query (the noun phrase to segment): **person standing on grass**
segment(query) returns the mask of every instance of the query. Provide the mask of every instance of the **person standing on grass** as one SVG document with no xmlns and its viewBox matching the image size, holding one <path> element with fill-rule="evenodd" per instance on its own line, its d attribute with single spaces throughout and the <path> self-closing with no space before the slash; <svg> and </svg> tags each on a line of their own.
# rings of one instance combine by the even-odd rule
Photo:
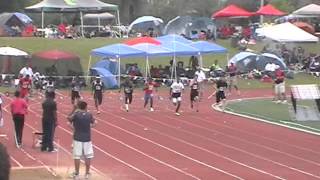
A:
<svg viewBox="0 0 320 180">
<path fill-rule="evenodd" d="M 93 118 L 92 114 L 87 111 L 87 103 L 83 101 L 79 100 L 81 101 L 78 101 L 78 110 L 75 111 L 68 117 L 70 124 L 74 131 L 73 138 L 73 155 L 75 166 L 75 171 L 72 175 L 71 174 L 72 178 L 78 179 L 79 177 L 80 160 L 82 156 L 84 156 L 86 169 L 85 178 L 89 179 L 90 175 L 90 170 L 91 160 L 94 156 L 93 147 L 91 139 L 91 127 L 94 127 L 96 123 L 94 118 Z"/>
<path fill-rule="evenodd" d="M 42 104 L 43 113 L 42 118 L 42 127 L 43 131 L 41 151 L 55 152 L 57 150 L 55 150 L 53 145 L 54 135 L 55 129 L 57 125 L 57 105 L 55 101 L 54 102 L 55 97 L 55 93 L 52 91 L 50 91 L 46 93 L 46 98 Z"/>
<path fill-rule="evenodd" d="M 237 93 L 237 95 L 240 95 L 240 91 L 237 84 L 237 76 L 238 72 L 237 68 L 235 64 L 231 62 L 229 66 L 227 68 L 227 73 L 229 74 L 229 78 L 228 81 L 229 79 L 228 86 L 230 95 L 231 95 L 232 87 L 234 87 Z"/>
<path fill-rule="evenodd" d="M 124 98 L 125 102 L 125 108 L 128 113 L 129 110 L 129 104 L 131 104 L 133 99 L 133 84 L 128 77 L 122 85 L 124 92 L 125 100 Z"/>
<path fill-rule="evenodd" d="M 225 92 L 228 87 L 227 81 L 226 81 L 225 77 L 220 77 L 218 81 L 216 83 L 215 91 L 208 97 L 209 100 L 212 96 L 216 95 L 216 103 L 217 107 L 221 108 L 223 112 L 225 110 L 226 102 L 226 97 Z"/>
<path fill-rule="evenodd" d="M 194 78 L 194 79 L 191 80 L 190 85 L 191 90 L 190 92 L 191 108 L 193 109 L 195 103 L 196 105 L 196 111 L 199 112 L 199 108 L 198 110 L 199 104 L 199 85 L 197 79 L 198 78 L 196 74 Z"/>
<path fill-rule="evenodd" d="M 71 102 L 74 106 L 81 97 L 80 94 L 81 85 L 79 81 L 79 78 L 77 77 L 73 77 L 71 84 Z"/>
<path fill-rule="evenodd" d="M 285 75 L 284 71 L 280 69 L 280 66 L 277 66 L 275 73 L 274 89 L 275 95 L 275 99 L 276 103 L 280 103 L 282 102 L 283 104 L 287 103 L 285 91 Z"/>
<path fill-rule="evenodd" d="M 151 79 L 153 78 L 149 78 L 145 84 L 144 89 L 143 89 L 145 94 L 144 95 L 144 108 L 146 107 L 149 101 L 150 101 L 150 110 L 151 112 L 154 111 L 153 106 L 153 101 L 154 93 L 153 93 L 156 83 Z"/>
<path fill-rule="evenodd" d="M 100 76 L 96 76 L 95 81 L 93 81 L 92 86 L 92 92 L 95 104 L 96 110 L 97 110 L 97 114 L 100 114 L 99 106 L 102 104 L 104 89 L 104 84 L 101 80 Z"/>
<path fill-rule="evenodd" d="M 181 82 L 179 78 L 173 82 L 170 88 L 170 95 L 173 103 L 176 107 L 175 113 L 178 117 L 180 115 L 179 110 L 181 105 L 182 97 L 181 98 L 182 94 L 183 89 L 184 91 L 184 86 L 182 82 Z"/>
<path fill-rule="evenodd" d="M 23 129 L 24 127 L 25 116 L 27 113 L 28 106 L 26 100 L 22 98 L 19 91 L 16 91 L 14 95 L 15 95 L 15 99 L 12 101 L 10 106 L 11 108 L 11 112 L 15 128 L 15 141 L 17 148 L 21 148 L 22 142 Z"/>
<path fill-rule="evenodd" d="M 29 93 L 32 86 L 32 82 L 28 73 L 27 75 L 19 80 L 20 98 L 21 96 L 21 98 L 25 98 L 27 99 Z"/>
</svg>

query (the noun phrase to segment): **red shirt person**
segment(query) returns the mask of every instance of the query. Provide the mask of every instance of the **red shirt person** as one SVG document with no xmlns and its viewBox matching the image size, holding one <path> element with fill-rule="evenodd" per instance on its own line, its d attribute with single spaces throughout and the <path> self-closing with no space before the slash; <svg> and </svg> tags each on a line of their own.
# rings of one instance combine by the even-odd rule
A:
<svg viewBox="0 0 320 180">
<path fill-rule="evenodd" d="M 144 101 L 144 106 L 145 108 L 148 103 L 150 99 L 150 111 L 154 111 L 153 106 L 153 91 L 156 84 L 151 78 L 149 79 L 148 78 L 148 82 L 145 85 L 144 90 L 145 94 L 144 97 L 145 103 Z"/>
<path fill-rule="evenodd" d="M 22 144 L 22 137 L 24 124 L 25 118 L 26 113 L 27 115 L 27 108 L 28 110 L 27 101 L 26 103 L 25 99 L 21 98 L 20 93 L 21 92 L 17 91 L 15 93 L 15 98 L 11 103 L 10 108 L 11 106 L 11 112 L 14 123 L 15 129 L 15 141 L 18 148 L 20 148 Z"/>
<path fill-rule="evenodd" d="M 27 97 L 27 95 L 28 95 L 32 85 L 32 82 L 29 75 L 26 75 L 26 77 L 20 79 L 19 82 L 20 93 L 20 97 L 23 98 Z"/>
</svg>

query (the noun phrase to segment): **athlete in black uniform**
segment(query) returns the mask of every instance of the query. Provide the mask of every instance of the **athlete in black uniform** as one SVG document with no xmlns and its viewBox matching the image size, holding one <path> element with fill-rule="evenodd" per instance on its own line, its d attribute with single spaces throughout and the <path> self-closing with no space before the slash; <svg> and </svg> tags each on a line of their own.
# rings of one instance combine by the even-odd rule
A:
<svg viewBox="0 0 320 180">
<path fill-rule="evenodd" d="M 78 103 L 74 100 L 78 100 L 77 101 L 79 100 L 81 96 L 80 95 L 80 90 L 81 86 L 79 80 L 79 78 L 77 77 L 73 77 L 71 84 L 71 103 L 74 105 Z"/>
<path fill-rule="evenodd" d="M 190 85 L 191 90 L 190 93 L 191 108 L 195 107 L 194 106 L 194 102 L 196 106 L 196 110 L 197 112 L 199 111 L 198 107 L 199 97 L 199 85 L 197 79 L 198 78 L 196 74 L 193 80 L 191 80 Z"/>
<path fill-rule="evenodd" d="M 125 99 L 125 106 L 127 113 L 129 110 L 129 104 L 133 103 L 132 102 L 133 96 L 133 85 L 131 81 L 129 80 L 131 79 L 126 79 L 124 83 L 122 85 L 124 91 Z"/>
<path fill-rule="evenodd" d="M 220 77 L 218 81 L 216 83 L 215 91 L 207 98 L 209 99 L 214 95 L 216 95 L 216 102 L 217 106 L 222 108 L 223 112 L 224 111 L 226 104 L 226 97 L 225 92 L 228 87 L 227 81 L 226 81 L 225 77 Z"/>
<path fill-rule="evenodd" d="M 97 110 L 97 114 L 100 114 L 99 106 L 102 104 L 104 88 L 104 85 L 99 76 L 97 76 L 95 80 L 94 82 L 93 80 L 92 87 L 92 91 L 95 104 L 96 110 Z"/>
</svg>

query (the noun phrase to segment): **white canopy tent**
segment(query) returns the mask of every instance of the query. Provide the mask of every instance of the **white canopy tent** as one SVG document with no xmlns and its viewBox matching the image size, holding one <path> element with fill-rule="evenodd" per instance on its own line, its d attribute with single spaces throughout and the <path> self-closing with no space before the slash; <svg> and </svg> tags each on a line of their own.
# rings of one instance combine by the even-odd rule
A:
<svg viewBox="0 0 320 180">
<path fill-rule="evenodd" d="M 320 16 L 320 5 L 313 4 L 309 4 L 309 5 L 303 7 L 293 12 L 292 14 L 297 15 L 309 15 L 316 16 L 314 15 Z"/>
<path fill-rule="evenodd" d="M 5 56 L 28 56 L 28 53 L 25 52 L 21 50 L 15 48 L 9 47 L 0 47 L 0 55 Z"/>
<path fill-rule="evenodd" d="M 319 38 L 307 32 L 288 22 L 286 23 L 260 28 L 256 30 L 259 36 L 265 36 L 265 37 L 278 42 L 318 42 Z"/>
</svg>

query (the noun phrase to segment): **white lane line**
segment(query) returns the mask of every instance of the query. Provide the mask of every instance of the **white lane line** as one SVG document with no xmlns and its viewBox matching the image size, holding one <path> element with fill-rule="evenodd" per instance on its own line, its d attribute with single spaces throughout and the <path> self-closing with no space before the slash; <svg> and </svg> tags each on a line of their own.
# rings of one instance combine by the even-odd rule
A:
<svg viewBox="0 0 320 180">
<path fill-rule="evenodd" d="M 20 161 L 18 161 L 14 158 L 11 156 L 10 155 L 10 159 L 16 163 L 20 168 L 25 167 L 20 163 L 18 162 Z"/>
<path fill-rule="evenodd" d="M 156 178 L 148 174 L 132 165 L 129 164 L 114 156 L 108 153 L 97 146 L 95 145 L 93 145 L 93 146 L 104 154 L 124 164 L 131 168 L 132 168 L 137 171 L 150 178 L 151 179 L 156 180 Z M 59 128 L 71 135 L 73 135 L 73 133 L 71 131 L 67 130 L 64 128 L 60 126 L 57 127 Z M 105 177 L 106 177 L 106 175 L 96 168 L 93 167 L 95 170 L 97 172 Z M 30 109 L 30 113 L 31 112 L 35 114 L 39 114 L 38 113 Z M 65 117 L 68 117 L 64 114 L 62 113 L 58 113 L 61 115 Z M 38 104 L 36 103 L 32 105 Z M 62 146 L 61 147 L 62 149 Z"/>
<path fill-rule="evenodd" d="M 210 165 L 196 159 L 190 157 L 186 155 L 176 151 L 172 149 L 162 145 L 153 141 L 136 134 L 115 125 L 107 122 L 99 118 L 95 118 L 97 119 L 101 122 L 107 125 L 111 126 L 127 133 L 134 136 L 144 140 L 155 145 L 167 150 L 174 153 L 179 155 L 185 158 L 197 163 L 209 168 L 217 171 L 232 177 L 236 179 L 243 180 L 245 180 L 244 179 L 228 172 Z M 101 112 L 105 112 L 108 113 L 108 112 L 102 110 Z M 124 118 L 120 116 L 119 116 L 117 117 Z"/>
</svg>

